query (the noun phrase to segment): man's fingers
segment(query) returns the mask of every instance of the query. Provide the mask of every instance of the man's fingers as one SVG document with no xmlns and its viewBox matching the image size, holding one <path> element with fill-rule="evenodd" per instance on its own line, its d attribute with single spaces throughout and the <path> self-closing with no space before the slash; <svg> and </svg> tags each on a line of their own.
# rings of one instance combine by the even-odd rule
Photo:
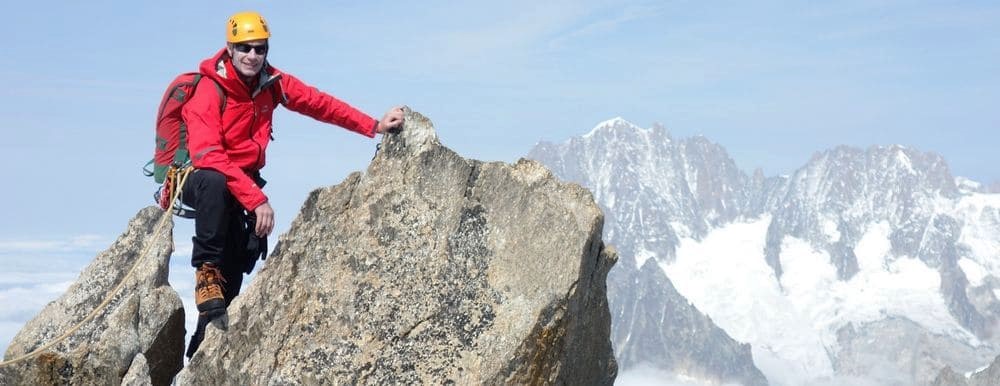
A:
<svg viewBox="0 0 1000 386">
<path fill-rule="evenodd" d="M 269 204 L 265 203 L 255 209 L 256 221 L 254 228 L 254 233 L 259 237 L 265 237 L 273 230 L 274 222 L 274 213 Z"/>
<path fill-rule="evenodd" d="M 273 221 L 273 217 L 267 216 L 263 222 L 263 226 L 261 230 L 261 237 L 269 235 L 273 227 L 274 222 Z"/>
<path fill-rule="evenodd" d="M 270 222 L 265 219 L 260 219 L 256 225 L 255 233 L 259 237 L 263 237 L 268 235 L 273 227 L 273 222 Z"/>
</svg>

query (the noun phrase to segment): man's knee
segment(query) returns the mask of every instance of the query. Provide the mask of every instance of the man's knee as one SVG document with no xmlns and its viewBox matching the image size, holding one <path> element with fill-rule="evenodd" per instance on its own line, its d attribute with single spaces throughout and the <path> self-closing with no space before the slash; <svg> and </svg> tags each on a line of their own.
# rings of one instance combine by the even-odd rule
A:
<svg viewBox="0 0 1000 386">
<path fill-rule="evenodd" d="M 227 187 L 225 175 L 217 171 L 209 169 L 197 169 L 189 177 L 184 189 L 184 203 L 192 207 L 196 210 L 198 218 L 201 218 L 209 212 L 216 213 L 214 216 L 220 216 L 222 210 L 228 210 L 233 204 L 234 199 Z M 224 220 L 220 217 L 213 222 Z"/>
</svg>

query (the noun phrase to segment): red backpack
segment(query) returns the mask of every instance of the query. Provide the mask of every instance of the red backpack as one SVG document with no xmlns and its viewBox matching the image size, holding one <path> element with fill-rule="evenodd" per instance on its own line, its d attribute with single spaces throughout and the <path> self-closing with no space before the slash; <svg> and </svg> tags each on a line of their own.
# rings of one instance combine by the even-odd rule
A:
<svg viewBox="0 0 1000 386">
<path fill-rule="evenodd" d="M 188 135 L 187 126 L 183 120 L 181 112 L 184 105 L 189 101 L 200 81 L 204 76 L 194 71 L 177 76 L 169 85 L 162 98 L 156 120 L 156 130 L 154 158 L 147 163 L 143 169 L 146 176 L 152 176 L 156 183 L 163 183 L 169 168 L 173 165 L 179 169 L 190 165 L 190 155 L 187 145 Z M 220 85 L 210 78 L 211 83 L 215 86 L 221 100 L 221 110 L 225 109 L 226 97 Z"/>
<path fill-rule="evenodd" d="M 154 199 L 165 211 L 173 207 L 173 213 L 184 218 L 193 218 L 195 214 L 194 210 L 183 205 L 180 201 L 171 203 L 170 199 L 176 184 L 175 177 L 179 171 L 188 167 L 191 162 L 188 145 L 188 135 L 187 126 L 182 117 L 182 108 L 191 98 L 204 75 L 199 73 L 192 72 L 179 75 L 170 83 L 162 98 L 156 120 L 156 131 L 154 157 L 143 167 L 144 175 L 153 177 L 156 183 L 162 184 L 154 194 Z M 210 78 L 209 79 L 216 89 L 221 100 L 220 112 L 225 110 L 226 97 L 220 85 Z"/>
</svg>

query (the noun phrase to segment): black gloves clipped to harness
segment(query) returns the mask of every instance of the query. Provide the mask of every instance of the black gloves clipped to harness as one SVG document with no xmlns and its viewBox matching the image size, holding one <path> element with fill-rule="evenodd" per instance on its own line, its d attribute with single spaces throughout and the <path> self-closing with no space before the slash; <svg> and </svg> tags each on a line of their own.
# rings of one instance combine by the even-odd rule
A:
<svg viewBox="0 0 1000 386">
<path fill-rule="evenodd" d="M 246 250 L 248 254 L 248 260 L 246 266 L 245 273 L 251 273 L 258 259 L 261 260 L 265 260 L 267 256 L 268 250 L 267 236 L 262 237 L 258 237 L 254 231 L 256 227 L 256 215 L 252 212 L 248 212 L 245 217 L 246 232 L 248 236 L 246 246 Z"/>
</svg>

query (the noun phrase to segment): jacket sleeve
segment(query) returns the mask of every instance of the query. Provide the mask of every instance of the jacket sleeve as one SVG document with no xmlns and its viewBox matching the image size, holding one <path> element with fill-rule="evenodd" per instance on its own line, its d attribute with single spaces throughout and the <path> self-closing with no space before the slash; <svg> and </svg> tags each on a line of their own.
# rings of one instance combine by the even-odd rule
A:
<svg viewBox="0 0 1000 386">
<path fill-rule="evenodd" d="M 236 199 L 248 210 L 253 210 L 268 200 L 261 189 L 243 170 L 232 163 L 223 145 L 223 130 L 221 110 L 221 100 L 215 87 L 210 84 L 210 80 L 202 79 L 194 94 L 182 109 L 182 117 L 187 125 L 189 138 L 188 145 L 194 167 L 200 169 L 211 169 L 217 171 L 225 176 L 227 188 Z"/>
<path fill-rule="evenodd" d="M 319 121 L 337 125 L 368 137 L 374 137 L 376 133 L 376 126 L 378 122 L 373 118 L 331 95 L 325 93 L 304 83 L 295 77 L 287 73 L 282 73 L 280 81 L 281 89 L 284 93 L 285 106 L 291 110 L 311 117 Z"/>
</svg>

